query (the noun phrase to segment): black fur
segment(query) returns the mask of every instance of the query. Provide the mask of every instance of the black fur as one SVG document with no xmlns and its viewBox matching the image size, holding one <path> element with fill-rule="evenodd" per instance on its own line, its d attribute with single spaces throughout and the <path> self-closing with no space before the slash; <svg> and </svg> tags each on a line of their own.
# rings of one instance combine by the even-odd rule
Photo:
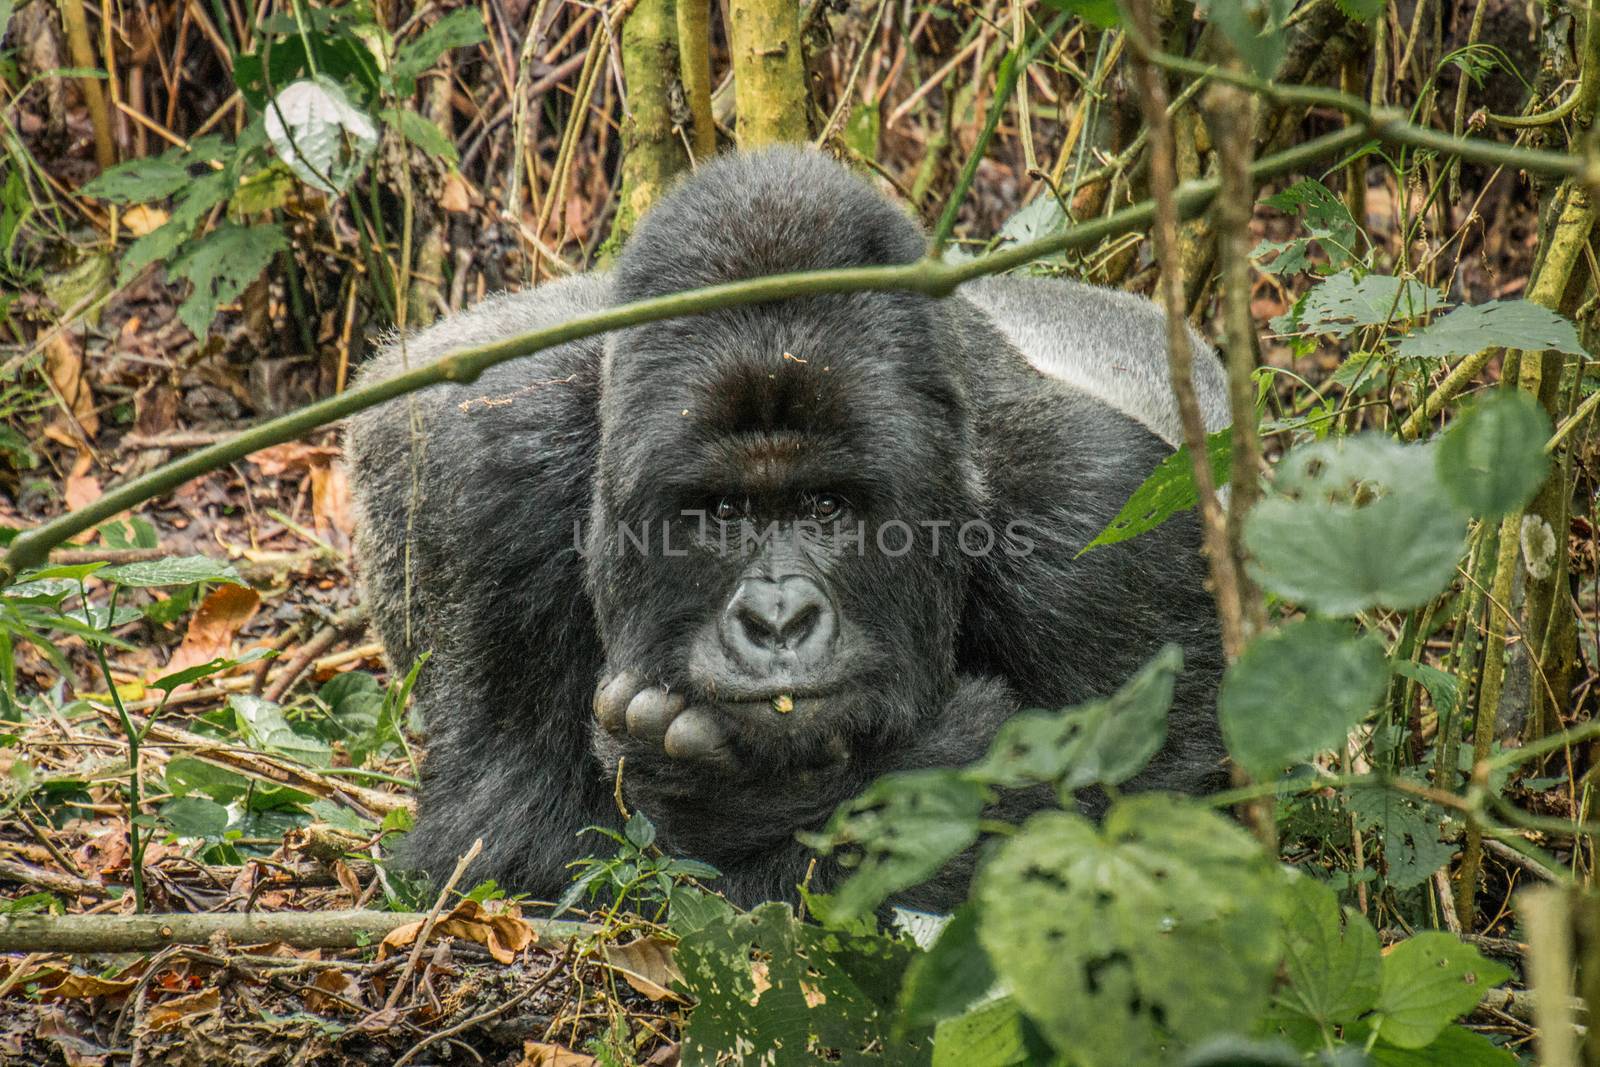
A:
<svg viewBox="0 0 1600 1067">
<path fill-rule="evenodd" d="M 369 604 L 397 670 L 432 649 L 416 690 L 428 736 L 419 819 L 409 856 L 437 877 L 480 835 L 486 847 L 472 874 L 549 899 L 561 892 L 569 861 L 601 845 L 575 836 L 585 824 L 616 822 L 611 777 L 622 758 L 626 796 L 656 820 L 667 850 L 704 859 L 724 870 L 720 887 L 738 902 L 791 894 L 808 861 L 794 838 L 886 770 L 970 762 L 1018 706 L 1060 707 L 1114 690 L 1166 640 L 1180 641 L 1187 655 L 1165 750 L 1133 786 L 1205 791 L 1224 780 L 1213 705 L 1221 658 L 1193 520 L 1182 516 L 1133 541 L 1074 558 L 1169 450 L 1141 421 L 1035 369 L 985 314 L 982 290 L 941 300 L 894 292 L 820 296 L 713 312 L 579 341 L 492 369 L 471 387 L 440 386 L 352 419 L 348 440 L 362 525 L 357 546 Z M 723 281 L 795 270 L 915 261 L 926 250 L 922 233 L 903 212 L 845 169 L 815 153 L 780 149 L 714 161 L 661 201 L 628 242 L 612 275 L 575 278 L 489 301 L 384 352 L 366 373 L 369 378 L 612 304 Z M 829 660 L 804 673 L 823 694 L 780 715 L 724 659 L 730 594 L 753 571 L 812 575 L 841 621 Z M 597 727 L 590 708 L 597 684 L 631 671 L 635 687 L 703 708 L 718 747 L 674 759 L 648 730 Z M 1042 281 L 1024 297 L 1070 334 L 1080 304 L 1133 339 L 1160 335 L 1156 309 Z M 684 516 L 729 495 L 749 501 L 751 523 L 778 522 L 783 546 L 750 553 L 721 550 L 705 521 Z M 849 501 L 849 514 L 794 541 L 795 501 L 825 491 Z M 895 558 L 874 550 L 876 532 L 891 519 L 914 527 L 917 547 Z M 954 531 L 979 519 L 1000 538 L 987 554 L 959 551 Z M 923 906 L 950 906 L 963 890 L 959 871 L 911 897 Z M 674 552 L 636 550 L 618 527 L 669 531 Z"/>
</svg>

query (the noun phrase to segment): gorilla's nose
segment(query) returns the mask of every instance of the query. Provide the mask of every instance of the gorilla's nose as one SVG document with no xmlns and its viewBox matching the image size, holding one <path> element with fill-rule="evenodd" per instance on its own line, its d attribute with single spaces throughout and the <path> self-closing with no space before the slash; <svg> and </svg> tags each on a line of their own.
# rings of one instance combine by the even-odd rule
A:
<svg viewBox="0 0 1600 1067">
<path fill-rule="evenodd" d="M 747 577 L 741 580 L 722 617 L 722 634 L 726 647 L 749 668 L 767 668 L 775 654 L 792 653 L 795 666 L 803 668 L 819 666 L 830 652 L 837 628 L 835 610 L 817 583 L 803 575 L 789 575 L 781 578 Z"/>
</svg>

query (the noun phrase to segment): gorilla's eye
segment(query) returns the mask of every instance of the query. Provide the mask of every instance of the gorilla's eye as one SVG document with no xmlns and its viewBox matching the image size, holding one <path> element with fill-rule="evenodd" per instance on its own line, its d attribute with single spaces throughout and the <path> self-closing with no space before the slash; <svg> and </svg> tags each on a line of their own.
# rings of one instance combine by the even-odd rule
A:
<svg viewBox="0 0 1600 1067">
<path fill-rule="evenodd" d="M 741 514 L 741 508 L 738 502 L 731 497 L 721 497 L 716 500 L 712 509 L 713 516 L 720 522 L 731 522 Z"/>
<path fill-rule="evenodd" d="M 825 521 L 829 521 L 838 518 L 847 509 L 847 501 L 835 494 L 829 493 L 822 493 L 813 497 L 810 503 L 810 512 L 814 518 Z"/>
</svg>

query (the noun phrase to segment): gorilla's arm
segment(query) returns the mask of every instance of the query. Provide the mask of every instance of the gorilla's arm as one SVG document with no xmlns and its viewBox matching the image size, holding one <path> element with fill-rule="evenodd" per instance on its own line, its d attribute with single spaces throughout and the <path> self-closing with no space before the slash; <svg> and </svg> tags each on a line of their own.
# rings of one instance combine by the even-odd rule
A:
<svg viewBox="0 0 1600 1067">
<path fill-rule="evenodd" d="M 603 658 L 574 543 L 574 524 L 586 516 L 598 432 L 594 416 L 600 346 L 597 339 L 577 342 L 496 366 L 471 385 L 434 387 L 360 414 L 348 426 L 347 444 L 359 517 L 357 541 L 365 598 L 396 672 L 405 672 L 422 652 L 433 652 L 418 678 L 414 697 L 426 734 L 420 802 L 424 814 L 405 845 L 405 860 L 441 879 L 478 836 L 485 850 L 471 877 L 490 877 L 540 895 L 558 893 L 569 877 L 563 866 L 587 847 L 574 837 L 584 825 L 610 820 L 612 804 L 600 769 L 589 754 L 587 706 Z M 504 338 L 600 309 L 607 293 L 603 279 L 575 278 L 489 301 L 386 350 L 363 373 L 368 382 L 435 359 L 453 349 Z"/>
</svg>

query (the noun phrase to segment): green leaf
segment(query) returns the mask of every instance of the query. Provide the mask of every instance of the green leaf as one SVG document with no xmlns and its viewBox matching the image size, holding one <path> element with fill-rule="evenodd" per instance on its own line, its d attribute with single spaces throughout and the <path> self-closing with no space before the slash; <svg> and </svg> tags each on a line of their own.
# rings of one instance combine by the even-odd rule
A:
<svg viewBox="0 0 1600 1067">
<path fill-rule="evenodd" d="M 1549 460 L 1543 448 L 1552 435 L 1551 420 L 1535 398 L 1521 389 L 1503 387 L 1464 413 L 1444 434 L 1438 448 L 1437 467 L 1440 481 L 1458 505 L 1482 519 L 1495 519 L 1524 507 L 1533 497 L 1549 473 Z"/>
<path fill-rule="evenodd" d="M 253 747 L 286 756 L 309 766 L 324 767 L 331 762 L 331 750 L 326 742 L 299 733 L 291 727 L 281 707 L 263 698 L 237 693 L 229 698 L 228 705 L 234 715 L 236 727 L 247 743 Z"/>
<path fill-rule="evenodd" d="M 1400 1049 L 1380 1040 L 1367 1052 L 1373 1067 L 1519 1067 L 1521 1061 L 1508 1049 L 1496 1045 L 1483 1036 L 1457 1024 L 1446 1027 L 1432 1042 L 1420 1049 Z"/>
<path fill-rule="evenodd" d="M 1439 809 L 1419 799 L 1374 783 L 1369 785 L 1354 785 L 1346 792 L 1346 802 L 1362 827 L 1379 832 L 1386 866 L 1385 878 L 1389 885 L 1399 890 L 1410 889 L 1422 884 L 1449 861 L 1457 847 L 1451 840 L 1441 840 L 1445 817 Z"/>
<path fill-rule="evenodd" d="M 475 44 L 487 39 L 481 12 L 474 5 L 450 13 L 430 26 L 415 38 L 399 47 L 390 76 L 400 95 L 408 95 L 414 88 L 415 79 L 434 65 L 446 51 Z"/>
<path fill-rule="evenodd" d="M 214 801 L 201 796 L 184 796 L 169 801 L 160 807 L 160 816 L 163 823 L 178 837 L 219 839 L 228 826 L 230 819 L 227 809 Z"/>
<path fill-rule="evenodd" d="M 993 965 L 1019 1005 L 1052 1044 L 1082 1067 L 1142 1067 L 1170 1062 L 1175 1049 L 1216 1033 L 1250 1031 L 1266 1005 L 1279 959 L 1276 924 L 1268 919 L 1282 881 L 1274 863 L 1238 825 L 1192 801 L 1145 793 L 1113 805 L 1101 830 L 1079 815 L 1055 810 L 1036 815 L 994 852 L 978 874 L 979 937 Z"/>
<path fill-rule="evenodd" d="M 342 194 L 364 170 L 378 142 L 379 133 L 370 116 L 352 104 L 339 83 L 320 75 L 294 82 L 281 90 L 265 109 L 265 133 L 278 157 L 307 185 L 330 194 Z"/>
<path fill-rule="evenodd" d="M 1429 665 L 1408 660 L 1397 660 L 1392 665 L 1393 672 L 1422 685 L 1428 692 L 1437 712 L 1447 717 L 1455 713 L 1459 688 L 1459 681 L 1456 676 Z"/>
<path fill-rule="evenodd" d="M 799 835 L 804 843 L 827 854 L 844 850 L 843 863 L 856 865 L 855 871 L 834 894 L 834 907 L 842 921 L 868 916 L 890 895 L 924 882 L 977 840 L 979 818 L 990 795 L 986 787 L 951 769 L 921 769 L 890 774 L 876 780 L 864 793 L 840 806 L 820 833 Z"/>
<path fill-rule="evenodd" d="M 1402 610 L 1427 602 L 1450 582 L 1465 546 L 1466 520 L 1438 482 L 1432 445 L 1402 445 L 1373 433 L 1314 443 L 1295 448 L 1278 466 L 1277 494 L 1261 502 L 1246 520 L 1244 540 L 1253 558 L 1252 575 L 1267 590 L 1327 615 L 1351 615 L 1379 606 Z"/>
<path fill-rule="evenodd" d="M 1126 541 L 1157 527 L 1177 513 L 1194 507 L 1198 501 L 1192 462 L 1184 444 L 1160 462 L 1104 529 L 1080 551 L 1080 555 L 1098 547 Z M 1214 482 L 1219 487 L 1228 484 L 1231 473 L 1231 427 L 1208 434 L 1206 446 Z"/>
<path fill-rule="evenodd" d="M 1370 22 L 1378 16 L 1384 9 L 1385 5 L 1384 0 L 1336 0 L 1336 5 L 1342 13 L 1352 20 L 1358 22 Z"/>
<path fill-rule="evenodd" d="M 972 768 L 970 776 L 989 784 L 1015 788 L 1042 783 L 1054 784 L 1063 798 L 1094 784 L 1119 785 L 1141 772 L 1164 742 L 1175 680 L 1182 667 L 1182 652 L 1176 645 L 1167 645 L 1113 696 L 1059 712 L 1025 711 L 1011 718 L 999 729 L 986 757 Z"/>
<path fill-rule="evenodd" d="M 934 1035 L 933 1067 L 1005 1067 L 1040 1063 L 1039 1050 L 1032 1047 L 1023 1017 L 1012 997 L 1001 997 L 961 1016 L 939 1023 Z"/>
<path fill-rule="evenodd" d="M 860 157 L 867 160 L 877 160 L 881 120 L 880 102 L 874 99 L 869 102 L 858 103 L 852 110 L 841 132 L 845 144 Z"/>
<path fill-rule="evenodd" d="M 919 1028 L 959 1015 L 992 990 L 996 979 L 987 954 L 977 938 L 977 912 L 970 900 L 954 912 L 929 951 L 913 960 L 907 972 L 900 999 L 901 1027 Z"/>
<path fill-rule="evenodd" d="M 798 923 L 787 904 L 765 903 L 749 913 L 725 915 L 686 935 L 675 950 L 686 990 L 698 1001 L 682 1039 L 683 1067 L 711 1067 L 725 1062 L 730 1050 L 747 1049 L 757 1039 L 762 1049 L 782 1049 L 784 1064 L 839 1062 L 860 1063 L 915 1063 L 914 1049 L 891 1035 L 893 1009 L 905 968 L 917 950 L 909 941 L 884 937 L 863 926 L 846 931 L 821 928 Z M 759 959 L 765 979 L 758 989 L 754 965 Z"/>
<path fill-rule="evenodd" d="M 221 224 L 209 234 L 189 244 L 169 265 L 169 277 L 191 280 L 193 291 L 179 308 L 179 317 L 198 340 L 205 337 L 220 305 L 236 300 L 248 285 L 256 279 L 278 253 L 290 247 L 282 229 L 276 225 L 245 226 L 229 221 Z"/>
<path fill-rule="evenodd" d="M 1509 969 L 1480 955 L 1477 950 L 1448 933 L 1434 931 L 1417 934 L 1395 946 L 1383 959 L 1381 988 L 1377 1005 L 1379 1038 L 1401 1049 L 1418 1049 L 1429 1045 L 1458 1017 L 1474 1009 L 1489 989 L 1510 977 Z"/>
<path fill-rule="evenodd" d="M 1526 300 L 1510 300 L 1458 306 L 1405 338 L 1395 352 L 1401 358 L 1442 358 L 1466 356 L 1491 348 L 1507 348 L 1528 351 L 1552 350 L 1580 356 L 1587 354 L 1571 321 L 1555 312 Z"/>
<path fill-rule="evenodd" d="M 1286 53 L 1287 45 L 1283 24 L 1293 6 L 1293 0 L 1209 0 L 1203 5 L 1209 22 L 1216 25 L 1258 77 L 1269 79 L 1274 76 Z"/>
<path fill-rule="evenodd" d="M 245 583 L 231 564 L 214 560 L 204 556 L 197 555 L 185 557 L 172 557 L 159 560 L 118 565 L 104 568 L 97 573 L 97 577 L 114 585 L 131 588 L 143 588 L 187 585 L 202 582 L 214 582 L 241 585 Z"/>
<path fill-rule="evenodd" d="M 1380 948 L 1377 934 L 1363 915 L 1341 907 L 1333 890 L 1306 875 L 1290 883 L 1284 927 L 1285 969 L 1288 984 L 1278 995 L 1279 1005 L 1327 1027 L 1353 1021 L 1376 1005 L 1380 986 Z"/>
<path fill-rule="evenodd" d="M 134 241 L 122 255 L 118 270 L 118 284 L 125 285 L 149 264 L 169 261 L 181 246 L 191 238 L 196 228 L 212 209 L 226 200 L 234 189 L 234 180 L 227 171 L 215 171 L 192 180 L 174 208 L 168 220 L 164 225 Z"/>
<path fill-rule="evenodd" d="M 84 185 L 81 191 L 87 195 L 121 204 L 142 203 L 166 198 L 188 185 L 191 180 L 188 168 L 176 158 L 164 156 L 132 160 L 112 167 Z"/>
<path fill-rule="evenodd" d="M 1388 675 L 1388 662 L 1382 643 L 1368 636 L 1356 637 L 1343 622 L 1311 618 L 1294 621 L 1255 638 L 1224 676 L 1218 698 L 1218 716 L 1230 754 L 1255 777 L 1271 780 L 1289 764 L 1343 744 L 1350 730 L 1358 724 L 1382 694 Z"/>
<path fill-rule="evenodd" d="M 1115 0 L 1044 0 L 1045 4 L 1052 9 L 1080 17 L 1102 29 L 1114 29 L 1121 26 L 1121 13 Z"/>
<path fill-rule="evenodd" d="M 1288 213 L 1298 214 L 1310 235 L 1281 242 L 1263 240 L 1250 254 L 1254 260 L 1269 252 L 1277 253 L 1276 257 L 1261 266 L 1266 272 L 1282 275 L 1312 271 L 1321 265 L 1310 260 L 1312 245 L 1319 245 L 1332 267 L 1344 268 L 1358 263 L 1365 240 L 1363 233 L 1344 203 L 1316 179 L 1305 179 L 1260 202 L 1264 205 Z"/>
<path fill-rule="evenodd" d="M 272 654 L 270 649 L 253 649 L 237 659 L 222 657 L 165 675 L 150 683 L 150 688 L 159 689 L 169 693 L 179 687 L 243 664 L 254 662 Z"/>
<path fill-rule="evenodd" d="M 635 848 L 642 851 L 654 843 L 656 836 L 656 830 L 650 819 L 641 811 L 635 811 L 629 818 L 624 828 L 624 835 Z"/>
<path fill-rule="evenodd" d="M 431 157 L 442 159 L 452 164 L 456 163 L 459 157 L 456 148 L 436 125 L 417 113 L 406 108 L 394 108 L 381 110 L 380 115 L 385 124 L 397 128 L 405 139 Z"/>
<path fill-rule="evenodd" d="M 1310 332 L 1343 337 L 1364 326 L 1399 325 L 1444 306 L 1444 300 L 1437 291 L 1414 280 L 1370 273 L 1357 280 L 1353 271 L 1346 270 L 1328 277 L 1306 293 L 1291 312 L 1272 321 L 1271 328 L 1279 332 Z"/>
</svg>

